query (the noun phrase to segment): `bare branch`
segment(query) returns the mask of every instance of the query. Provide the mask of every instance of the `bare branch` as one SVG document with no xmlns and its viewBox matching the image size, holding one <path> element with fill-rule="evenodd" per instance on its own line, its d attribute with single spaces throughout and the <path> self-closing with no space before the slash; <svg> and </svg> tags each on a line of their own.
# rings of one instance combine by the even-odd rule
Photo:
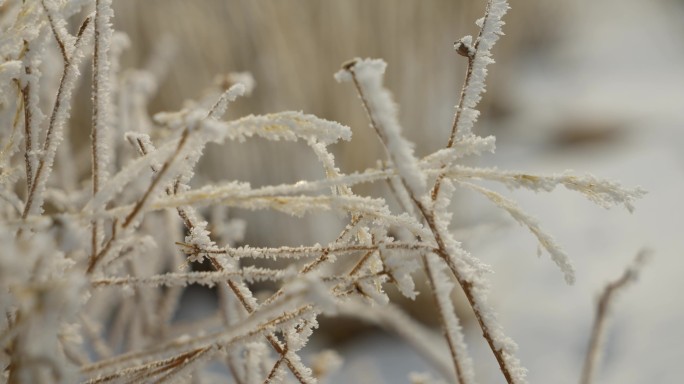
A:
<svg viewBox="0 0 684 384">
<path fill-rule="evenodd" d="M 616 295 L 628 286 L 636 281 L 643 265 L 647 260 L 651 253 L 646 250 L 641 250 L 632 262 L 618 279 L 606 285 L 597 303 L 596 312 L 582 372 L 580 384 L 592 384 L 600 359 L 602 340 L 604 336 L 608 317 Z"/>
</svg>

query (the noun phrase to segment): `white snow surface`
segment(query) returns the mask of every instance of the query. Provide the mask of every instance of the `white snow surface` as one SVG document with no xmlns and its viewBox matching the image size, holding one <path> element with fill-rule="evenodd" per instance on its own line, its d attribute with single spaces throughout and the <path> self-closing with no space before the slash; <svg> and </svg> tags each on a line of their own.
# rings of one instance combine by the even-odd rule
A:
<svg viewBox="0 0 684 384">
<path fill-rule="evenodd" d="M 598 297 L 604 286 L 619 277 L 640 249 L 649 248 L 653 253 L 637 281 L 616 297 L 609 319 L 602 360 L 594 380 L 600 384 L 677 383 L 684 377 L 684 365 L 679 364 L 684 355 L 684 302 L 678 293 L 684 290 L 684 243 L 681 236 L 684 223 L 684 49 L 680 37 L 684 35 L 684 4 L 670 1 L 606 0 L 579 0 L 568 5 L 568 34 L 554 47 L 544 48 L 539 57 L 519 59 L 516 63 L 497 63 L 496 69 L 506 66 L 509 92 L 519 111 L 497 134 L 497 155 L 487 157 L 482 165 L 544 173 L 555 173 L 570 169 L 621 182 L 626 187 L 642 186 L 649 194 L 635 202 L 633 214 L 619 206 L 606 211 L 575 192 L 559 188 L 551 193 L 507 189 L 493 184 L 486 185 L 517 202 L 527 212 L 538 218 L 541 226 L 556 238 L 576 264 L 576 284 L 568 287 L 549 262 L 535 258 L 536 242 L 517 224 L 485 234 L 483 239 L 463 239 L 465 249 L 493 266 L 490 300 L 509 336 L 519 344 L 518 355 L 531 383 L 578 383 Z M 618 142 L 571 149 L 548 149 L 547 144 L 561 121 L 577 117 L 618 120 L 620 132 Z M 461 222 L 511 223 L 511 219 L 478 194 L 460 189 L 463 199 L 454 207 Z M 488 383 L 505 382 L 477 327 L 466 328 L 466 340 L 475 364 L 477 382 Z M 383 365 L 386 348 L 401 356 L 401 348 L 389 341 L 356 349 L 354 359 L 373 361 Z M 408 346 L 404 348 L 405 370 L 422 370 Z M 384 376 L 385 382 L 395 382 L 396 376 Z"/>
<path fill-rule="evenodd" d="M 531 66 L 530 59 L 522 60 L 511 70 L 510 92 L 523 112 L 519 121 L 497 137 L 497 153 L 487 165 L 541 172 L 557 172 L 568 168 L 621 182 L 626 187 L 642 186 L 649 194 L 634 203 L 634 214 L 618 208 L 605 211 L 572 192 L 559 189 L 549 194 L 498 189 L 540 220 L 541 225 L 558 240 L 576 264 L 577 278 L 575 286 L 564 286 L 548 264 L 530 257 L 536 245 L 515 226 L 498 234 L 497 241 L 470 251 L 491 264 L 494 270 L 491 298 L 509 335 L 520 345 L 518 355 L 528 372 L 530 382 L 576 383 L 579 379 L 598 296 L 607 283 L 618 278 L 640 249 L 649 248 L 653 254 L 637 281 L 616 297 L 607 330 L 604 354 L 594 382 L 610 384 L 676 383 L 684 376 L 684 366 L 676 363 L 684 356 L 684 303 L 677 293 L 683 290 L 684 246 L 680 236 L 684 225 L 684 157 L 681 150 L 684 138 L 684 48 L 677 42 L 683 34 L 684 5 L 671 2 L 624 0 L 580 1 L 573 4 L 568 15 L 573 34 Z M 544 148 L 561 121 L 578 117 L 619 121 L 617 142 L 564 150 Z M 480 366 L 491 354 L 484 346 L 469 340 L 469 346 L 482 348 L 473 355 L 481 382 L 503 382 L 494 365 Z M 488 202 L 474 194 L 468 209 L 470 216 L 482 218 Z M 634 47 L 645 47 L 642 53 Z"/>
</svg>

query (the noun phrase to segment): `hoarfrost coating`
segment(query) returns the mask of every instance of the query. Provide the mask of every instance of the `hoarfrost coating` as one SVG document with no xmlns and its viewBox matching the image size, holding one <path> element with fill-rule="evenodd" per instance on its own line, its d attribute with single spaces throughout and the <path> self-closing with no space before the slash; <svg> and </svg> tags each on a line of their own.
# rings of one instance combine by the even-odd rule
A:
<svg viewBox="0 0 684 384">
<path fill-rule="evenodd" d="M 363 102 L 367 109 L 371 120 L 371 126 L 378 131 L 378 135 L 382 137 L 390 158 L 397 169 L 402 179 L 416 196 L 422 195 L 426 188 L 425 177 L 418 166 L 417 160 L 414 155 L 413 145 L 401 135 L 401 129 L 398 119 L 398 110 L 388 90 L 383 87 L 382 81 L 387 64 L 383 61 L 378 59 L 356 59 L 353 63 L 340 71 L 334 77 L 339 81 L 353 81 L 358 88 Z"/>
<path fill-rule="evenodd" d="M 532 232 L 570 282 L 581 272 L 541 224 L 508 196 L 480 185 L 481 181 L 546 193 L 561 185 L 606 208 L 622 205 L 630 211 L 645 191 L 573 172 L 541 174 L 462 165 L 470 157 L 495 151 L 494 136 L 480 137 L 473 132 L 493 46 L 501 34 L 507 1 L 489 0 L 476 37 L 456 38 L 454 60 L 467 60 L 468 69 L 448 142 L 419 158 L 401 128 L 397 106 L 383 80 L 387 64 L 381 59 L 355 59 L 346 63 L 334 78 L 353 84 L 374 134 L 387 151 L 376 166 L 348 171 L 331 146 L 354 145 L 351 127 L 300 110 L 238 116 L 236 98 L 250 96 L 257 82 L 249 72 L 218 74 L 196 100 L 150 115 L 151 103 L 174 62 L 172 42 L 160 38 L 143 68 L 127 69 L 122 56 L 141 42 L 113 29 L 112 0 L 34 1 L 3 1 L 0 19 L 0 134 L 3 144 L 0 150 L 0 305 L 0 360 L 3 378 L 12 383 L 73 383 L 198 381 L 209 372 L 237 382 L 325 382 L 341 364 L 341 356 L 324 350 L 311 362 L 303 352 L 316 332 L 320 316 L 350 317 L 380 325 L 409 344 L 436 368 L 436 382 L 475 383 L 479 362 L 472 350 L 482 343 L 508 383 L 526 383 L 526 371 L 517 356 L 517 344 L 504 333 L 505 320 L 490 299 L 491 273 L 497 270 L 472 251 L 461 230 L 455 231 L 454 201 L 465 188 L 482 194 Z M 250 165 L 230 144 L 253 145 L 256 152 L 267 145 L 296 145 L 318 169 L 294 166 L 297 178 L 263 183 L 221 177 L 206 170 L 208 163 Z M 258 210 L 277 216 L 283 213 L 304 222 L 320 215 L 326 223 L 313 228 L 322 239 L 298 245 L 294 239 L 278 242 L 279 229 L 272 223 L 254 224 L 249 215 Z M 440 335 L 397 304 L 393 290 L 413 301 L 428 297 L 442 331 Z M 87 61 L 92 61 L 91 110 L 76 108 Z M 184 299 L 194 285 L 216 289 L 216 304 L 193 307 L 211 295 Z M 464 310 L 472 312 L 483 338 L 465 342 Z M 360 194 L 362 184 L 385 185 L 392 194 Z M 413 374 L 413 382 L 433 381 L 431 374 Z M 463 292 L 463 302 L 453 302 L 452 293 Z M 85 129 L 79 125 L 79 114 L 87 114 Z M 204 156 L 212 147 L 220 149 L 217 156 Z M 250 233 L 269 241 L 257 245 Z M 308 226 L 290 225 L 302 233 Z M 255 163 L 264 174 L 271 169 Z M 225 366 L 217 374 L 212 364 Z"/>
</svg>

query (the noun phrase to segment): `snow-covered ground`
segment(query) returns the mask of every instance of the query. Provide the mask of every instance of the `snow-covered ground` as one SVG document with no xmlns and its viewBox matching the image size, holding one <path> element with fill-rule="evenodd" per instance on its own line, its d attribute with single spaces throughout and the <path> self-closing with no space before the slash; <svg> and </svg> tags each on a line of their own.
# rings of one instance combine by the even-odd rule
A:
<svg viewBox="0 0 684 384">
<path fill-rule="evenodd" d="M 472 243 L 472 252 L 494 266 L 492 300 L 508 333 L 521 345 L 519 355 L 533 383 L 578 383 L 598 294 L 607 283 L 617 278 L 641 248 L 649 248 L 653 253 L 638 282 L 627 289 L 615 300 L 605 345 L 605 353 L 596 378 L 596 383 L 677 383 L 684 377 L 684 300 L 680 294 L 684 289 L 684 203 L 684 43 L 684 4 L 680 1 L 578 0 L 567 10 L 566 34 L 557 46 L 511 63 L 492 66 L 506 65 L 510 81 L 508 95 L 516 107 L 513 118 L 499 131 L 497 155 L 485 159 L 485 166 L 550 173 L 569 169 L 619 181 L 628 186 L 643 186 L 649 193 L 637 203 L 634 214 L 618 209 L 607 211 L 588 202 L 578 194 L 560 189 L 550 194 L 536 194 L 524 191 L 501 191 L 539 218 L 544 228 L 562 244 L 577 266 L 577 283 L 569 287 L 546 255 L 536 258 L 536 242 L 526 229 L 514 225 L 487 235 L 495 238 Z M 504 381 L 478 332 L 474 328 L 468 338 L 476 362 L 479 380 L 485 383 Z M 609 130 L 608 139 L 594 143 L 561 147 L 555 141 L 561 128 L 570 126 Z M 469 220 L 492 221 L 511 220 L 484 199 L 464 191 L 467 211 L 458 213 Z M 381 344 L 364 342 L 362 347 L 351 347 L 357 360 L 359 351 L 365 351 L 365 356 L 376 356 L 382 366 L 389 346 L 394 353 L 404 347 L 389 339 Z M 421 367 L 407 358 L 403 371 Z M 349 363 L 347 369 L 353 371 L 361 366 Z M 386 376 L 387 383 L 398 379 Z"/>
<path fill-rule="evenodd" d="M 624 267 L 640 248 L 647 247 L 654 252 L 638 283 L 625 291 L 615 303 L 607 339 L 605 357 L 597 378 L 600 383 L 676 383 L 684 376 L 684 366 L 677 363 L 684 355 L 684 301 L 679 294 L 684 288 L 681 272 L 684 268 L 684 203 L 684 154 L 684 45 L 680 43 L 684 32 L 684 7 L 681 3 L 601 0 L 576 2 L 575 14 L 568 16 L 578 24 L 568 45 L 561 45 L 540 66 L 542 70 L 520 64 L 518 80 L 513 86 L 527 111 L 526 124 L 512 130 L 520 133 L 520 140 L 500 143 L 497 164 L 518 168 L 552 172 L 568 168 L 618 180 L 629 186 L 640 185 L 649 191 L 632 215 L 619 211 L 605 212 L 569 192 L 556 193 L 546 196 L 515 193 L 521 204 L 537 214 L 548 229 L 555 234 L 576 262 L 579 277 L 575 286 L 567 288 L 549 264 L 529 260 L 531 246 L 512 239 L 506 252 L 493 248 L 487 253 L 500 270 L 512 271 L 496 279 L 496 296 L 502 317 L 521 346 L 521 357 L 529 369 L 531 382 L 573 383 L 577 380 L 598 293 L 607 282 L 618 277 Z M 612 143 L 565 150 L 531 149 L 523 155 L 514 148 L 530 135 L 552 136 L 544 127 L 555 126 L 554 119 L 612 121 L 619 131 Z M 537 120 L 536 111 L 547 111 Z"/>
</svg>

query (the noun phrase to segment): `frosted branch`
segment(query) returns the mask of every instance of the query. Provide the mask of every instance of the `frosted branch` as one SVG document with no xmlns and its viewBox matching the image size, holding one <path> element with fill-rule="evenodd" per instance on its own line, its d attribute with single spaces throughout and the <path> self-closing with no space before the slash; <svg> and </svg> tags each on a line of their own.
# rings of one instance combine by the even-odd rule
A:
<svg viewBox="0 0 684 384">
<path fill-rule="evenodd" d="M 526 226 L 536 237 L 543 248 L 547 250 L 553 260 L 560 269 L 564 275 L 565 281 L 569 284 L 573 284 L 575 280 L 575 270 L 568 256 L 557 243 L 555 239 L 541 229 L 537 220 L 524 212 L 516 203 L 493 191 L 470 183 L 463 183 L 461 184 L 482 194 L 499 207 L 505 210 L 517 221 L 522 225 Z"/>
<path fill-rule="evenodd" d="M 580 382 L 582 384 L 589 384 L 593 382 L 593 378 L 601 357 L 601 346 L 605 333 L 606 325 L 610 310 L 617 295 L 627 287 L 635 282 L 638 278 L 640 272 L 649 255 L 648 251 L 642 250 L 637 255 L 633 261 L 618 279 L 606 285 L 598 300 L 594 322 L 588 346 Z"/>
<path fill-rule="evenodd" d="M 457 106 L 448 147 L 453 146 L 458 136 L 467 137 L 471 135 L 474 124 L 479 116 L 479 112 L 476 108 L 485 90 L 485 82 L 487 74 L 487 66 L 493 62 L 491 50 L 502 34 L 503 23 L 502 19 L 509 9 L 508 1 L 504 0 L 488 0 L 485 16 L 477 22 L 480 30 L 475 42 L 471 45 L 472 39 L 469 35 L 455 44 L 456 51 L 468 57 L 468 67 L 459 102 Z"/>
<path fill-rule="evenodd" d="M 401 127 L 398 120 L 398 109 L 392 98 L 390 93 L 383 85 L 383 77 L 387 64 L 382 60 L 356 59 L 346 65 L 334 77 L 339 81 L 353 81 L 369 117 L 371 126 L 375 131 L 385 147 L 392 162 L 404 182 L 414 195 L 421 196 L 426 188 L 425 176 L 418 167 L 418 163 L 413 152 L 413 144 L 406 140 L 401 134 Z"/>
<path fill-rule="evenodd" d="M 605 208 L 611 208 L 618 205 L 623 205 L 631 213 L 634 209 L 634 202 L 645 195 L 646 191 L 640 187 L 632 188 L 626 188 L 619 183 L 597 178 L 590 174 L 578 175 L 569 170 L 559 174 L 543 175 L 517 172 L 513 171 L 502 171 L 495 168 L 473 168 L 461 166 L 454 166 L 447 172 L 448 176 L 457 179 L 478 179 L 496 181 L 502 183 L 511 189 L 526 188 L 537 192 L 541 191 L 550 192 L 554 190 L 556 186 L 562 185 L 568 189 L 581 193 L 591 201 Z"/>
</svg>

